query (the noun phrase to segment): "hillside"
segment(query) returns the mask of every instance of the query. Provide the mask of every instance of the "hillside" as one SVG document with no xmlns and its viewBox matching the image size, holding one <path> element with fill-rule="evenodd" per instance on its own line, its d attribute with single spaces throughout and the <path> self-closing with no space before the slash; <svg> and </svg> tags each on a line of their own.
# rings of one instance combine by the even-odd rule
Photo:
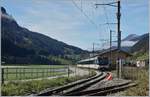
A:
<svg viewBox="0 0 150 97">
<path fill-rule="evenodd" d="M 149 50 L 149 33 L 148 33 L 146 34 L 145 34 L 141 36 L 139 41 L 131 48 L 131 50 L 133 53 L 136 52 L 148 52 Z"/>
<path fill-rule="evenodd" d="M 67 44 L 47 36 L 39 33 L 37 32 L 33 32 L 29 30 L 18 25 L 18 24 L 13 17 L 9 15 L 3 7 L 1 7 L 1 19 L 2 45 L 2 61 L 4 61 L 7 63 L 15 63 L 13 64 L 20 63 L 26 63 L 30 64 L 31 63 L 40 64 L 51 63 L 51 60 L 48 59 L 48 56 L 55 56 L 56 59 L 57 57 L 58 56 L 64 58 L 70 59 L 71 58 L 75 56 L 73 55 L 79 55 L 87 53 L 87 51 L 85 51 L 77 47 L 73 46 Z"/>
<path fill-rule="evenodd" d="M 139 41 L 131 48 L 131 50 L 134 56 L 133 55 L 133 59 L 142 60 L 148 60 L 149 58 L 149 33 L 148 33 L 146 34 L 145 34 L 141 36 Z"/>
<path fill-rule="evenodd" d="M 138 53 L 140 53 L 141 56 L 141 54 L 148 55 L 144 53 L 148 53 L 149 49 L 149 33 L 146 34 L 141 35 L 131 34 L 129 35 L 123 39 L 122 40 L 121 45 L 122 43 L 121 49 L 125 51 L 130 53 L 135 54 L 137 53 L 139 55 Z M 111 49 L 109 48 L 105 49 L 96 51 L 94 51 L 98 53 L 103 51 L 104 50 Z M 112 49 L 116 48 L 116 46 L 112 46 Z"/>
</svg>

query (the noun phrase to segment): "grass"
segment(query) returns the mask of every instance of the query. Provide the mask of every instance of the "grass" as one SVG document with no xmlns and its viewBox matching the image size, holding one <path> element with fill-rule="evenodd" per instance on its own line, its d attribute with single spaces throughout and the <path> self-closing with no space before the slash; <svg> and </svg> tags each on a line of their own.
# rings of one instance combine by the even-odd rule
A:
<svg viewBox="0 0 150 97">
<path fill-rule="evenodd" d="M 124 91 L 123 96 L 148 96 L 149 94 L 149 74 L 147 69 L 141 68 L 130 67 L 126 67 L 125 69 L 124 67 L 124 72 L 123 77 L 126 79 L 130 79 L 134 81 L 136 84 L 137 82 L 137 86 L 133 87 L 130 88 Z"/>
<path fill-rule="evenodd" d="M 28 79 L 41 78 L 54 76 L 59 75 L 67 74 L 67 66 L 65 65 L 33 65 L 27 66 L 29 65 L 24 65 L 24 67 L 20 67 L 19 65 L 15 67 L 6 67 L 9 65 L 7 65 L 4 70 L 4 79 L 5 81 L 18 80 Z M 57 70 L 62 70 L 63 71 L 55 71 Z M 61 69 L 66 69 L 64 70 Z"/>
<path fill-rule="evenodd" d="M 68 77 L 70 78 L 66 77 L 51 79 L 49 79 L 37 80 L 25 82 L 10 82 L 6 84 L 3 84 L 2 87 L 2 96 L 24 96 L 29 95 L 33 93 L 36 94 L 34 93 L 38 93 L 43 90 L 47 89 L 51 89 L 58 86 L 66 85 L 68 83 L 73 82 L 80 79 L 88 78 L 90 76 L 78 76 L 74 77 Z M 92 74 L 94 74 L 93 72 Z"/>
</svg>

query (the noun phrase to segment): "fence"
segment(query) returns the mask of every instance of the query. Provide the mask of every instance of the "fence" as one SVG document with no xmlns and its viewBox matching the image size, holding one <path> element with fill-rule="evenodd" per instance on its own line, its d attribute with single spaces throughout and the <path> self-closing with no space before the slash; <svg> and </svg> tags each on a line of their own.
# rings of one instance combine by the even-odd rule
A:
<svg viewBox="0 0 150 97">
<path fill-rule="evenodd" d="M 148 71 L 146 68 L 137 67 L 125 66 L 122 68 L 122 76 L 123 78 L 133 80 L 137 80 L 144 76 L 145 76 Z"/>
<path fill-rule="evenodd" d="M 1 75 L 2 79 L 2 83 L 4 83 L 4 81 L 22 80 L 31 79 L 42 78 L 51 77 L 58 76 L 66 74 L 68 74 L 69 77 L 69 66 L 65 65 L 67 66 L 59 67 L 55 67 L 51 66 L 47 67 L 26 67 L 24 66 L 20 67 L 22 66 L 18 67 L 2 67 L 2 77 Z"/>
</svg>

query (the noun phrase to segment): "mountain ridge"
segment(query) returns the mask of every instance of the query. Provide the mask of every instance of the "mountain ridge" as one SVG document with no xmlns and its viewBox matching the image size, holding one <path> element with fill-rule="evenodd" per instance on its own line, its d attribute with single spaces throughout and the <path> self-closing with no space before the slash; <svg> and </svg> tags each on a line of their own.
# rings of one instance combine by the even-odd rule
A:
<svg viewBox="0 0 150 97">
<path fill-rule="evenodd" d="M 130 34 L 123 39 L 121 40 L 124 41 L 138 41 L 140 36 L 135 34 Z"/>
<path fill-rule="evenodd" d="M 2 34 L 2 58 L 6 60 L 3 61 L 5 61 L 11 57 L 16 58 L 24 58 L 25 60 L 25 57 L 37 56 L 41 58 L 41 56 L 45 56 L 48 57 L 49 55 L 54 56 L 66 57 L 69 56 L 78 55 L 83 54 L 88 52 L 77 47 L 70 45 L 67 44 L 61 41 L 59 41 L 48 36 L 44 35 L 40 33 L 31 31 L 26 28 L 19 26 L 15 19 L 10 16 L 7 12 L 4 7 L 1 7 L 1 24 L 2 30 L 1 28 Z M 20 61 L 19 59 L 18 61 Z M 3 58 L 4 57 L 6 58 Z M 44 65 L 44 62 L 43 63 Z"/>
<path fill-rule="evenodd" d="M 148 54 L 149 48 L 149 33 L 145 33 L 147 34 L 144 34 L 140 36 L 140 40 L 134 45 L 132 46 L 131 50 L 133 53 L 138 52 L 147 52 Z"/>
</svg>

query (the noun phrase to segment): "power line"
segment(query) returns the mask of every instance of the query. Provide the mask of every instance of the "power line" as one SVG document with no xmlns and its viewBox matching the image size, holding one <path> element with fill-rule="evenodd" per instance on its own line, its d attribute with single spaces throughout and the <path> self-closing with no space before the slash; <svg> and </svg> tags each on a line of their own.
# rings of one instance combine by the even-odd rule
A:
<svg viewBox="0 0 150 97">
<path fill-rule="evenodd" d="M 106 19 L 106 23 L 108 26 L 109 30 L 111 30 L 109 22 L 108 16 L 105 6 L 103 6 Z"/>
<path fill-rule="evenodd" d="M 72 0 L 72 2 L 75 6 L 76 8 L 80 10 L 83 15 L 87 18 L 89 22 L 95 26 L 97 28 L 98 28 L 97 24 L 91 19 L 89 17 L 83 10 L 83 9 L 80 8 L 74 1 L 75 0 Z"/>
</svg>

